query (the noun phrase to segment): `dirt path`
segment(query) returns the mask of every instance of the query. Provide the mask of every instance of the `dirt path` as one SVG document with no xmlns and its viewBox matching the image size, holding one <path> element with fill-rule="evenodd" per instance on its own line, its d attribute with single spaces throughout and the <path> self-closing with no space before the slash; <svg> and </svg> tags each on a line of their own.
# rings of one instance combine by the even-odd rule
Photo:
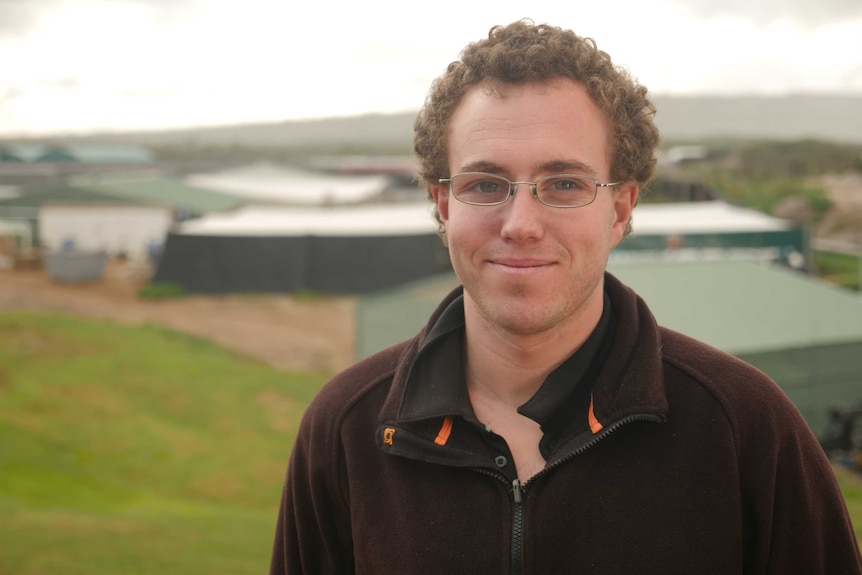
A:
<svg viewBox="0 0 862 575">
<path fill-rule="evenodd" d="M 814 182 L 823 186 L 833 204 L 833 208 L 826 215 L 815 230 L 815 237 L 855 248 L 862 244 L 862 173 L 848 173 L 822 176 Z"/>
<path fill-rule="evenodd" d="M 212 340 L 225 347 L 266 362 L 280 369 L 291 370 L 334 372 L 350 365 L 354 357 L 354 299 L 339 297 L 310 300 L 296 299 L 286 295 L 254 295 L 194 296 L 173 300 L 155 301 L 141 300 L 136 296 L 143 282 L 132 278 L 123 263 L 115 262 L 109 266 L 102 281 L 80 285 L 56 283 L 42 270 L 0 270 L 0 309 L 26 309 L 56 311 L 91 317 L 109 318 L 128 324 L 153 323 Z"/>
</svg>

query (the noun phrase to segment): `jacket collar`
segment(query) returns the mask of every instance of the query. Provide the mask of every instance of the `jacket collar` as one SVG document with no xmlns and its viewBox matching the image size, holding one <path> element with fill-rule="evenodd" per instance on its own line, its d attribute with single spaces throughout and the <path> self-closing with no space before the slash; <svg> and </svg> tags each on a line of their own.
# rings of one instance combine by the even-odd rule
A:
<svg viewBox="0 0 862 575">
<path fill-rule="evenodd" d="M 438 320 L 430 329 L 410 367 L 404 386 L 403 394 L 398 411 L 397 422 L 407 422 L 451 415 L 459 415 L 469 420 L 475 420 L 463 376 L 464 323 L 463 290 L 459 287 L 442 310 Z"/>
<path fill-rule="evenodd" d="M 447 305 L 421 347 L 409 373 L 398 415 L 398 422 L 405 422 L 457 414 L 469 420 L 475 420 L 464 379 L 464 319 L 463 294 L 459 294 Z M 520 413 L 538 422 L 544 427 L 555 420 L 561 409 L 571 404 L 577 387 L 596 360 L 604 360 L 598 356 L 609 330 L 611 313 L 609 300 L 606 295 L 602 315 L 598 325 L 582 346 L 549 375 L 534 396 L 518 409 Z"/>
<path fill-rule="evenodd" d="M 614 339 L 608 358 L 597 377 L 592 396 L 592 407 L 596 419 L 605 426 L 631 415 L 644 414 L 668 415 L 668 405 L 665 392 L 660 330 L 654 317 L 643 300 L 632 290 L 606 271 L 605 276 L 605 290 L 613 303 L 617 322 Z"/>
</svg>

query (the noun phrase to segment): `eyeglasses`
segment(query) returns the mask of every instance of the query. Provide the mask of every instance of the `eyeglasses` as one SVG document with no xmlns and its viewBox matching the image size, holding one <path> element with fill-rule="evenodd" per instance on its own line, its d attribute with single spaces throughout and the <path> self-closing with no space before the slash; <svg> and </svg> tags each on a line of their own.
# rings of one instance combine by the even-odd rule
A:
<svg viewBox="0 0 862 575">
<path fill-rule="evenodd" d="M 442 178 L 437 181 L 442 184 L 449 184 L 452 195 L 459 201 L 470 205 L 491 206 L 503 204 L 515 195 L 518 184 L 527 184 L 533 197 L 546 206 L 561 208 L 573 208 L 586 206 L 594 201 L 599 187 L 613 187 L 623 182 L 603 183 L 587 176 L 567 174 L 552 175 L 541 178 L 534 182 L 514 182 L 504 177 L 492 174 L 479 172 L 465 172 L 454 175 L 450 178 Z"/>
</svg>

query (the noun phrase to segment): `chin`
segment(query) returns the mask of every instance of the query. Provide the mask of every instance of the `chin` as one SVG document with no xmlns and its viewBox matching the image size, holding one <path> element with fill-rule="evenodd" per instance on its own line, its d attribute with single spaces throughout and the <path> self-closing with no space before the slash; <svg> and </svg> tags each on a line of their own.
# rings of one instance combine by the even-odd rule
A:
<svg viewBox="0 0 862 575">
<path fill-rule="evenodd" d="M 519 335 L 534 335 L 548 331 L 560 323 L 565 315 L 559 310 L 551 309 L 541 305 L 530 305 L 522 300 L 520 301 L 500 301 L 490 305 L 484 305 L 479 301 L 478 310 L 487 322 L 509 333 Z"/>
</svg>

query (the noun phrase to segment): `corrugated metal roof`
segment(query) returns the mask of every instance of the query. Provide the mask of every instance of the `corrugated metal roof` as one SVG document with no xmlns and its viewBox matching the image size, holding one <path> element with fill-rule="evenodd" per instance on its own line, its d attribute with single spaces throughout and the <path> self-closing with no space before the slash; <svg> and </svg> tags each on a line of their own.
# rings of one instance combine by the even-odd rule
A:
<svg viewBox="0 0 862 575">
<path fill-rule="evenodd" d="M 46 151 L 47 146 L 40 144 L 6 144 L 4 147 L 6 153 L 24 162 L 30 162 L 34 161 Z"/>
<path fill-rule="evenodd" d="M 154 162 L 154 156 L 151 150 L 141 146 L 122 144 L 101 144 L 81 143 L 57 144 L 11 143 L 3 146 L 4 153 L 25 162 L 50 161 L 72 161 L 96 164 L 114 164 L 118 163 L 141 164 Z"/>
<path fill-rule="evenodd" d="M 113 180 L 77 185 L 62 185 L 44 188 L 23 194 L 17 198 L 0 199 L 0 206 L 13 207 L 37 207 L 47 203 L 72 203 L 76 204 L 97 203 L 101 204 L 110 203 L 157 205 L 171 207 L 188 215 L 197 215 L 215 211 L 231 210 L 240 205 L 242 200 L 233 196 L 187 186 L 178 180 L 164 179 L 140 179 L 138 180 Z"/>
<path fill-rule="evenodd" d="M 47 203 L 68 203 L 75 204 L 98 203 L 132 203 L 131 200 L 116 197 L 88 187 L 55 186 L 28 192 L 16 197 L 5 199 L 0 199 L 0 208 L 22 207 L 35 208 Z"/>
<path fill-rule="evenodd" d="M 151 150 L 140 146 L 129 145 L 85 144 L 72 144 L 63 146 L 69 154 L 78 161 L 86 163 L 150 163 L 154 161 L 154 155 Z"/>
<path fill-rule="evenodd" d="M 230 210 L 235 208 L 242 204 L 243 200 L 232 195 L 188 185 L 179 180 L 164 178 L 147 178 L 149 179 L 113 180 L 107 180 L 88 186 L 92 189 L 104 194 L 136 202 L 172 206 L 179 210 L 183 210 L 195 214 L 203 214 L 208 212 Z"/>
<path fill-rule="evenodd" d="M 801 272 L 796 272 L 782 266 L 739 261 L 712 261 L 708 262 L 659 262 L 610 265 L 608 270 L 635 290 L 647 303 L 660 324 L 691 336 L 731 353 L 740 354 L 862 340 L 862 299 L 855 293 Z"/>
<path fill-rule="evenodd" d="M 0 145 L 0 162 L 21 162 L 24 160 L 12 150 L 9 149 L 8 146 Z"/>
</svg>

